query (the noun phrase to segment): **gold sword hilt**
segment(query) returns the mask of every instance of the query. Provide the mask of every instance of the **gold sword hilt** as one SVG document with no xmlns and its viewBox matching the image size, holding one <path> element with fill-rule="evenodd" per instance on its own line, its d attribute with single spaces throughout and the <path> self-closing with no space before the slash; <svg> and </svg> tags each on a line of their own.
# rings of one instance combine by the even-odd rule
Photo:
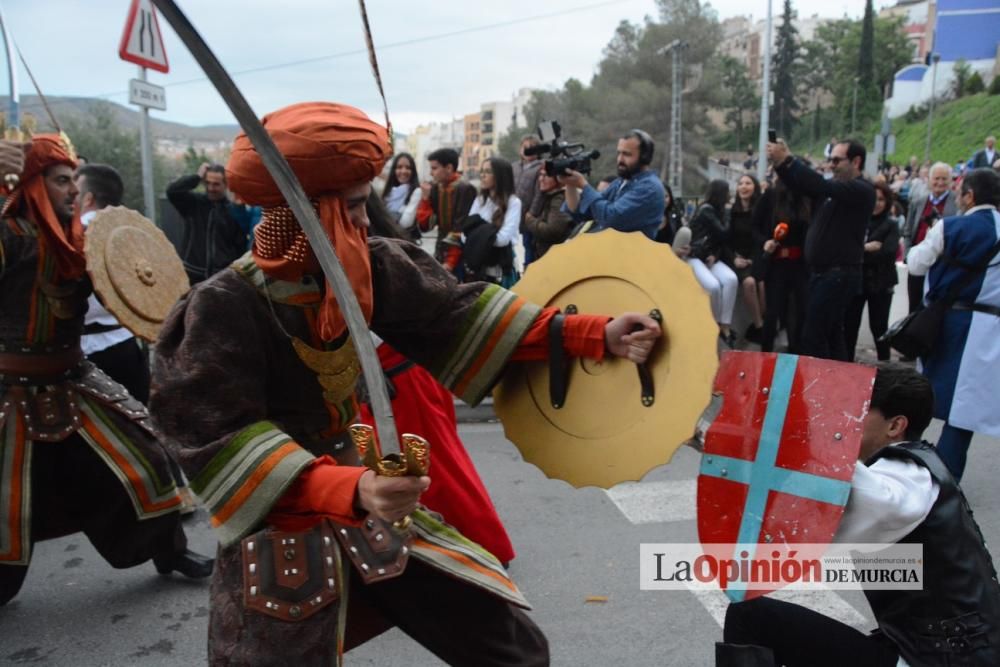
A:
<svg viewBox="0 0 1000 667">
<path fill-rule="evenodd" d="M 362 460 L 363 465 L 380 476 L 393 477 L 411 476 L 420 477 L 428 474 L 430 461 L 429 456 L 429 442 L 416 434 L 404 433 L 400 436 L 401 444 L 399 453 L 393 453 L 383 456 L 375 430 L 372 426 L 364 424 L 356 424 L 349 427 L 349 432 Z M 407 516 L 392 525 L 400 531 L 406 531 L 412 522 L 411 517 Z"/>
</svg>

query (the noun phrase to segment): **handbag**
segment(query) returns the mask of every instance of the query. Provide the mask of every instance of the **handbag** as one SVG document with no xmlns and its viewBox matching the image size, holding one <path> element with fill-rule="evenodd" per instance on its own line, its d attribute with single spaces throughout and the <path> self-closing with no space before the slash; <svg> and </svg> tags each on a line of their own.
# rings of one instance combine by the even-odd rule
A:
<svg viewBox="0 0 1000 667">
<path fill-rule="evenodd" d="M 974 278 L 986 271 L 990 262 L 1000 249 L 1000 241 L 986 255 L 984 260 L 979 265 L 971 267 L 959 264 L 967 273 L 960 279 L 953 283 L 944 297 L 931 302 L 924 308 L 908 315 L 892 324 L 879 341 L 886 342 L 904 356 L 914 358 L 923 358 L 928 356 L 933 350 L 943 325 L 945 315 L 953 306 L 962 290 L 969 285 Z M 948 261 L 954 264 L 959 263 L 949 256 Z"/>
</svg>

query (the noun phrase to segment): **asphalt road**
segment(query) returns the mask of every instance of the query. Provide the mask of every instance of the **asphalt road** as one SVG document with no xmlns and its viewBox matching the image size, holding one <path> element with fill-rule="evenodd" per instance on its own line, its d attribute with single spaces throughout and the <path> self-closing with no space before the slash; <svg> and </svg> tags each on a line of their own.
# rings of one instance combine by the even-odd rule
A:
<svg viewBox="0 0 1000 667">
<path fill-rule="evenodd" d="M 460 431 L 493 497 L 518 552 L 510 571 L 536 609 L 532 615 L 549 636 L 554 665 L 620 665 L 624 666 L 711 665 L 713 643 L 720 638 L 724 601 L 718 596 L 695 595 L 687 591 L 647 592 L 639 590 L 639 543 L 697 541 L 693 508 L 697 453 L 682 448 L 670 464 L 652 471 L 642 483 L 617 488 L 610 493 L 594 488 L 575 490 L 563 482 L 546 479 L 536 467 L 524 463 L 497 423 L 463 424 Z M 39 544 L 22 594 L 0 611 L 0 664 L 176 666 L 204 664 L 208 608 L 207 583 L 158 576 L 150 564 L 119 572 L 104 563 L 84 537 L 78 535 Z M 988 542 L 1000 543 L 1000 492 L 994 480 L 1000 471 L 995 454 L 1000 442 L 976 436 L 964 485 Z M 401 633 L 393 631 L 348 654 L 347 665 L 437 665 L 441 663 Z M 863 628 L 871 626 L 870 614 L 860 592 L 798 594 L 797 600 Z M 209 551 L 214 540 L 204 519 L 196 519 L 187 525 L 193 548 Z M 605 597 L 606 602 L 587 602 L 591 596 Z M 935 424 L 928 435 L 935 438 L 940 425 Z"/>
<path fill-rule="evenodd" d="M 549 637 L 554 665 L 653 667 L 712 665 L 713 643 L 720 639 L 725 600 L 721 593 L 696 595 L 687 591 L 659 592 L 639 591 L 639 544 L 696 541 L 694 487 L 699 455 L 682 448 L 670 463 L 653 471 L 639 484 L 622 485 L 608 492 L 593 488 L 577 490 L 562 482 L 546 479 L 537 468 L 524 463 L 497 423 L 465 423 L 459 429 L 510 533 L 518 553 L 509 570 L 535 608 L 532 616 Z M 205 664 L 208 608 L 208 583 L 158 576 L 150 564 L 119 572 L 107 566 L 82 534 L 39 544 L 21 595 L 0 610 L 0 665 L 145 666 L 185 666 Z M 988 543 L 1000 544 L 1000 464 L 995 454 L 1000 440 L 975 436 L 964 486 Z M 422 666 L 442 663 L 396 630 L 347 654 L 347 665 Z M 871 615 L 861 593 L 824 591 L 784 595 L 865 630 L 872 626 Z M 215 540 L 201 512 L 186 524 L 192 548 L 203 553 L 214 551 Z M 874 357 L 870 335 L 862 330 L 860 360 Z M 490 417 L 489 408 L 461 412 L 468 418 Z M 935 422 L 926 436 L 935 440 L 941 424 Z M 895 300 L 894 317 L 903 306 L 906 298 Z"/>
</svg>

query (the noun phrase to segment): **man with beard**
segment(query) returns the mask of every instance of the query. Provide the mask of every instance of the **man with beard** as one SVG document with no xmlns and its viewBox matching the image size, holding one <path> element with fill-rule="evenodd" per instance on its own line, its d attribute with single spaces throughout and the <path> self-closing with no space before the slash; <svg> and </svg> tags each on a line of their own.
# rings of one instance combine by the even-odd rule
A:
<svg viewBox="0 0 1000 667">
<path fill-rule="evenodd" d="M 648 133 L 638 129 L 633 129 L 619 139 L 617 146 L 617 169 L 618 177 L 604 192 L 599 192 L 588 184 L 584 176 L 570 169 L 558 176 L 559 182 L 566 187 L 566 202 L 562 210 L 572 214 L 575 221 L 580 222 L 593 219 L 595 223 L 590 232 L 610 228 L 625 232 L 640 231 L 652 240 L 661 224 L 664 212 L 665 190 L 655 171 L 650 169 L 655 145 Z"/>
<path fill-rule="evenodd" d="M 73 175 L 77 160 L 67 139 L 55 134 L 34 135 L 18 173 L 19 164 L 5 160 L 17 147 L 7 146 L 0 159 L 0 172 L 11 189 L 0 214 L 0 560 L 0 607 L 13 598 L 22 586 L 35 543 L 83 531 L 99 554 L 114 568 L 130 568 L 151 559 L 160 574 L 178 572 L 190 578 L 204 578 L 212 574 L 212 561 L 189 551 L 180 519 L 181 502 L 171 476 L 167 458 L 160 446 L 144 406 L 85 358 L 80 343 L 91 285 L 85 271 L 84 228 L 74 206 L 78 191 Z"/>
</svg>

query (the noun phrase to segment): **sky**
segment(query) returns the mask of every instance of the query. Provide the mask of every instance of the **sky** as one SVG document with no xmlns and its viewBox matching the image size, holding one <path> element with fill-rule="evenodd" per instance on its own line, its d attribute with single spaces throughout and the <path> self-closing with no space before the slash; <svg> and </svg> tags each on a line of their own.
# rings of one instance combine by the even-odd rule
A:
<svg viewBox="0 0 1000 667">
<path fill-rule="evenodd" d="M 509 100 L 520 87 L 556 89 L 572 76 L 588 83 L 617 24 L 623 19 L 639 23 L 658 14 L 656 0 L 425 0 L 418 2 L 367 0 L 368 13 L 393 125 L 404 134 L 420 123 L 449 120 L 477 110 L 484 101 Z M 309 100 L 332 100 L 360 107 L 376 119 L 382 119 L 381 103 L 368 62 L 356 0 L 178 0 L 179 5 L 208 43 L 259 115 L 292 103 Z M 137 66 L 119 60 L 118 49 L 130 0 L 0 0 L 7 26 L 45 94 L 99 97 L 127 105 L 127 81 L 137 76 Z M 233 117 L 162 16 L 158 18 L 170 67 L 168 75 L 149 70 L 148 81 L 166 88 L 167 111 L 151 111 L 153 117 L 192 125 L 233 124 Z M 859 17 L 863 12 L 864 0 L 798 0 L 792 4 L 801 16 Z M 767 0 L 717 0 L 711 3 L 721 18 L 750 14 L 756 19 L 766 15 Z M 23 67 L 18 67 L 21 94 L 34 92 Z M 774 0 L 775 17 L 780 15 L 782 0 Z M 876 9 L 893 2 L 876 0 Z"/>
</svg>

